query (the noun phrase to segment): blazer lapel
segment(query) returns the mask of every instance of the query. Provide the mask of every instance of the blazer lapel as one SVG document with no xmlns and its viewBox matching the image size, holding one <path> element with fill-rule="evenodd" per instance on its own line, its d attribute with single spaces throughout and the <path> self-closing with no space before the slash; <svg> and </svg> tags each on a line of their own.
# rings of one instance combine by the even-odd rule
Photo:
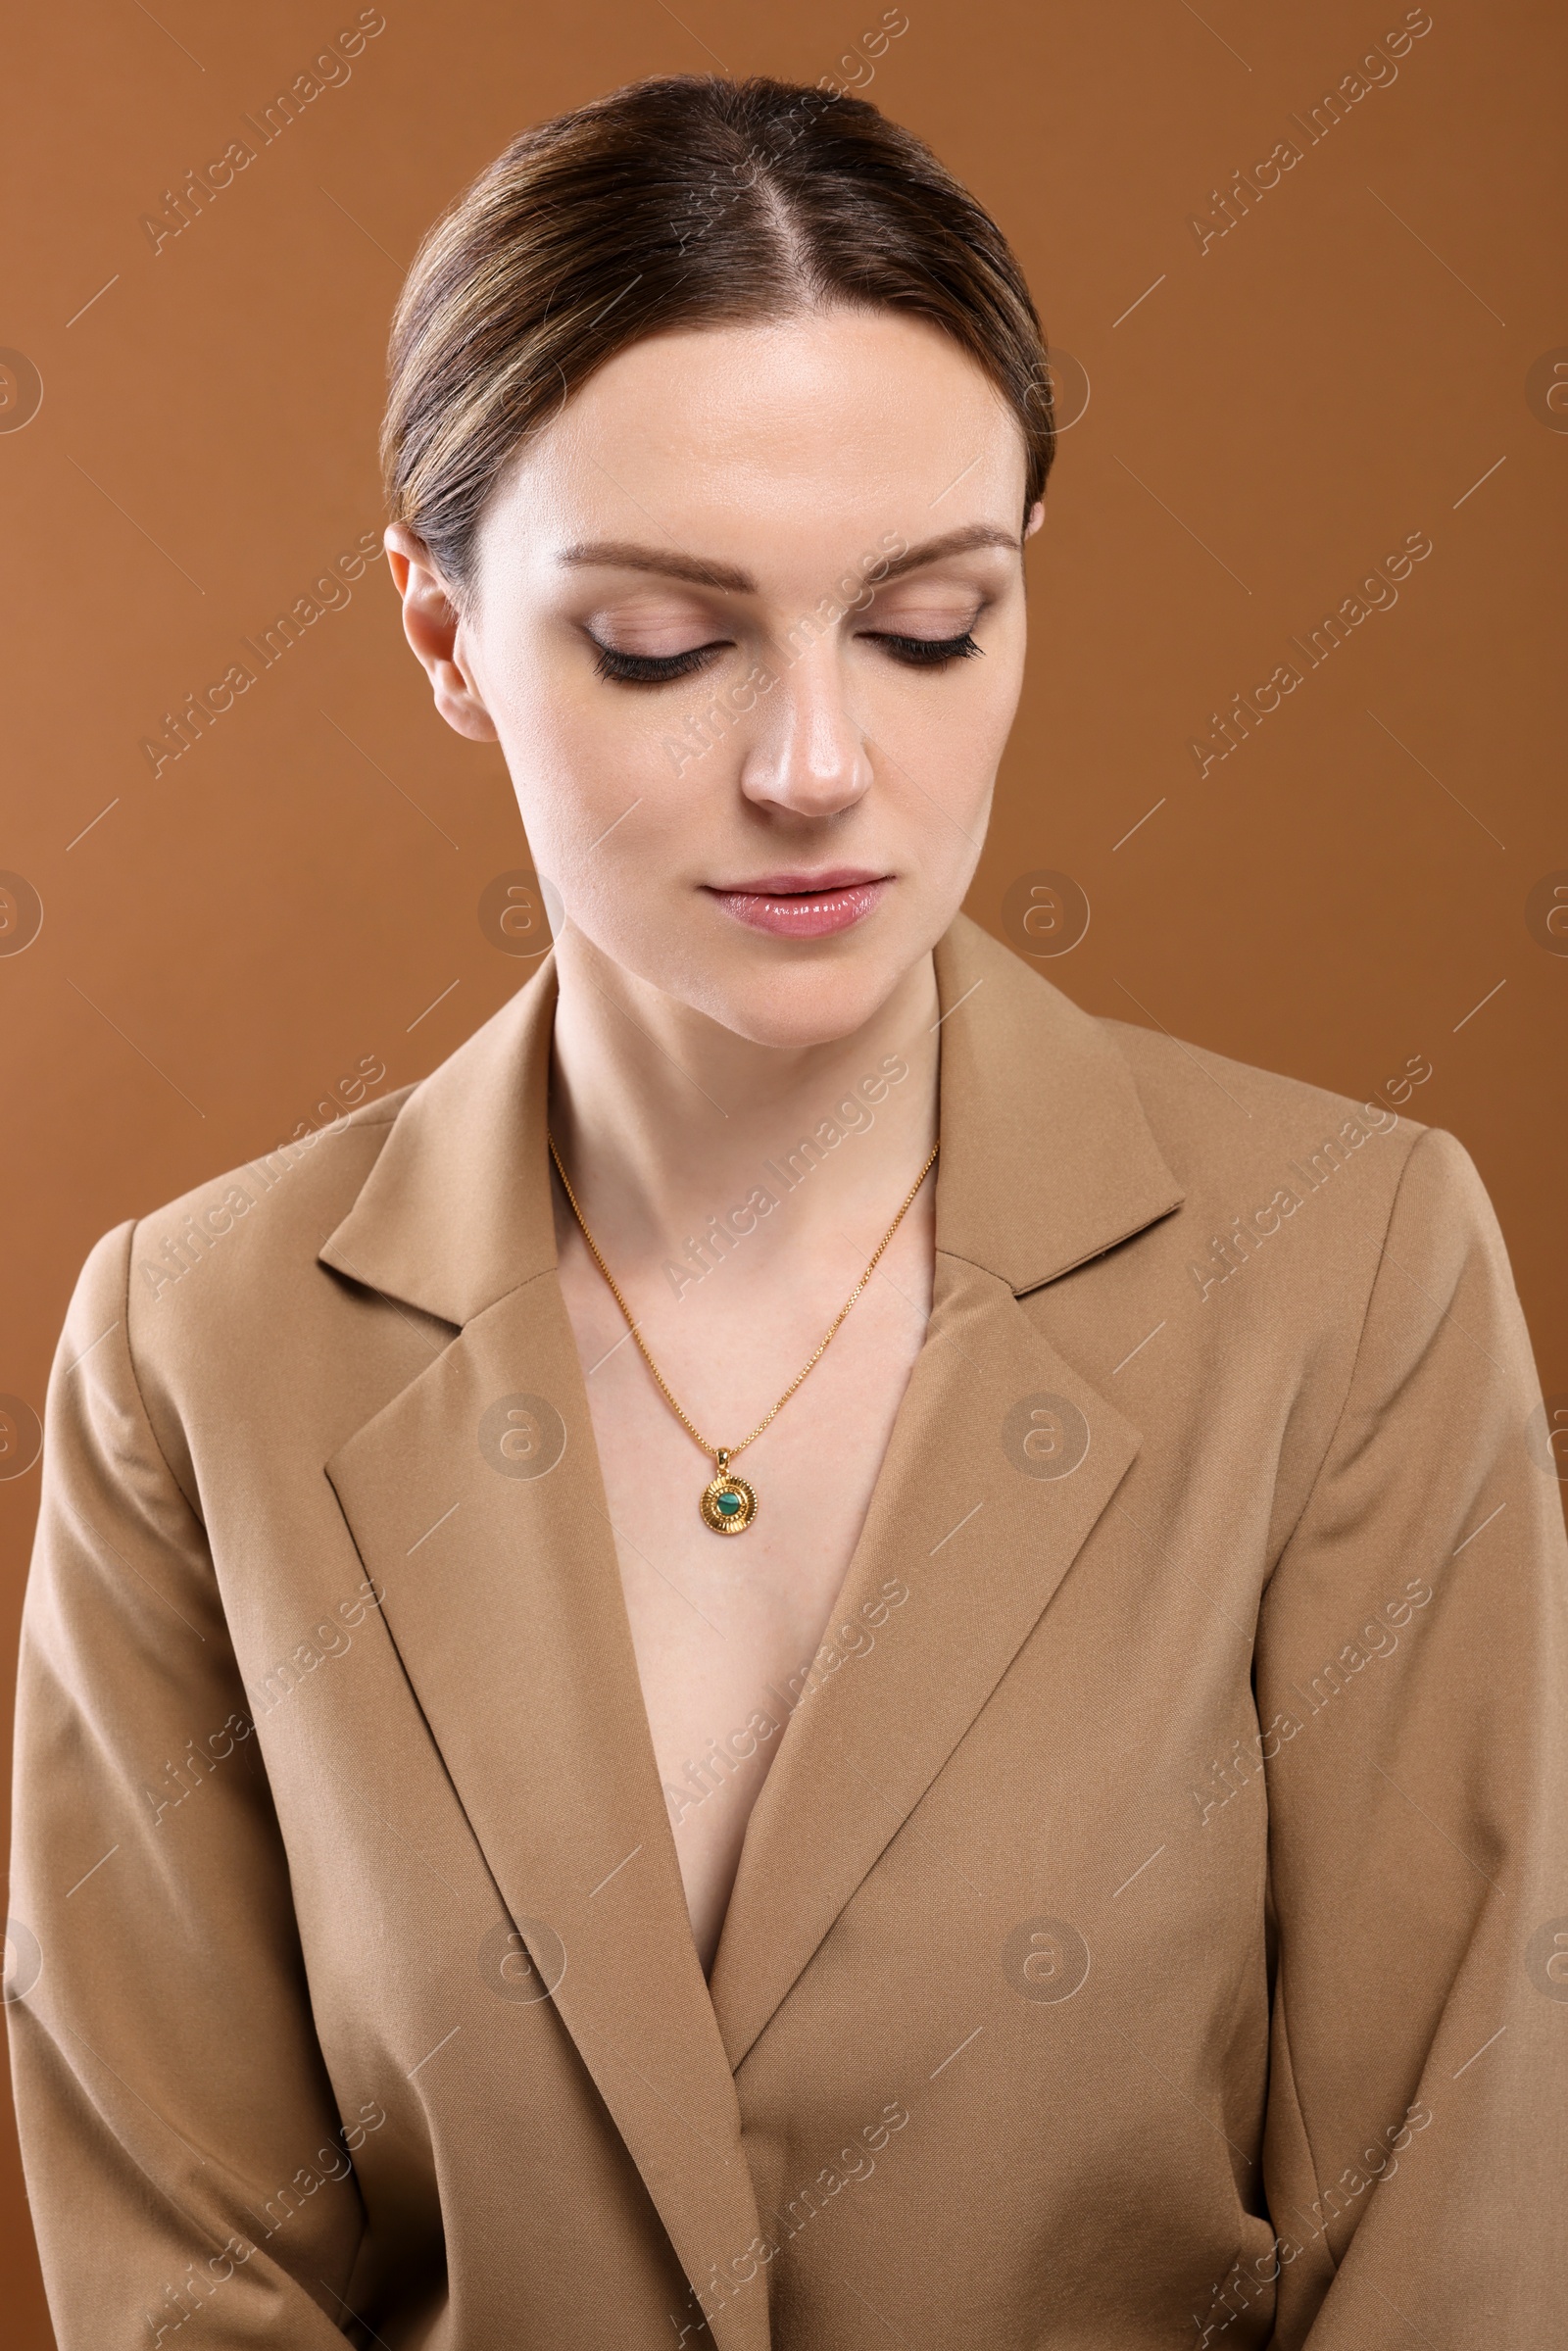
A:
<svg viewBox="0 0 1568 2351">
<path fill-rule="evenodd" d="M 543 1136 L 554 973 L 548 969 L 408 1101 L 358 1203 L 320 1253 L 357 1280 L 462 1326 L 450 1345 L 326 1464 L 407 1675 L 508 1912 L 627 2146 L 693 2284 L 747 2247 L 759 2228 L 734 2086 L 690 1929 L 674 1845 L 651 1744 L 576 1350 L 558 1286 Z M 722 2351 L 756 2351 L 767 2341 L 766 2296 L 739 2294 L 709 2321 Z M 495 2064 L 513 2063 L 498 2018 Z"/>
<path fill-rule="evenodd" d="M 988 1698 L 1083 1547 L 1139 1447 L 1139 1434 L 1046 1339 L 1017 1299 L 1147 1226 L 1181 1201 L 1110 1032 L 959 917 L 935 953 L 943 1017 L 935 1308 L 833 1621 L 841 1622 L 898 1578 L 907 1592 L 869 1655 L 821 1674 L 795 1713 L 752 1817 L 710 1984 L 698 1961 L 646 1718 L 576 1349 L 559 1291 L 545 1132 L 556 980 L 553 957 L 497 1016 L 405 1101 L 360 1198 L 319 1254 L 342 1274 L 455 1327 L 452 1343 L 326 1464 L 411 1683 L 508 1911 L 633 2157 L 693 2284 L 749 2245 L 758 2225 L 732 2073 Z M 708 2320 L 720 2351 L 759 2351 L 768 2341 L 765 2297 L 738 2294 Z"/>
<path fill-rule="evenodd" d="M 737 2068 L 844 1908 L 973 1722 L 1087 1541 L 1139 1449 L 1140 1434 L 1046 1339 L 1017 1299 L 1169 1212 L 1183 1197 L 1152 1139 L 1126 1065 L 1106 1031 L 961 918 L 936 953 L 944 1027 L 934 1310 L 832 1624 L 842 1625 L 904 1586 L 868 1652 L 840 1661 L 830 1635 L 755 1807 L 710 1984 L 729 2063 Z"/>
</svg>

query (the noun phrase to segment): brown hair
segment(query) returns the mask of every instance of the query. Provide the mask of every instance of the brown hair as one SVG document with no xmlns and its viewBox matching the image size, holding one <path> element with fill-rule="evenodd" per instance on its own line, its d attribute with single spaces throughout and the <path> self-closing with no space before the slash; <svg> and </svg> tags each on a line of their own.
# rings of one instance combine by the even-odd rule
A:
<svg viewBox="0 0 1568 2351">
<path fill-rule="evenodd" d="M 638 339 L 662 330 L 765 319 L 831 304 L 907 311 L 938 325 L 983 368 L 1016 416 L 1028 453 L 1025 514 L 1041 495 L 1054 451 L 1054 427 L 1041 324 L 1017 263 L 996 222 L 918 139 L 860 99 L 769 79 L 676 76 L 645 79 L 520 134 L 460 196 L 424 237 L 393 318 L 381 454 L 390 515 L 416 531 L 456 592 L 471 587 L 477 522 L 504 465 L 526 435 L 546 424 L 595 368 Z"/>
</svg>

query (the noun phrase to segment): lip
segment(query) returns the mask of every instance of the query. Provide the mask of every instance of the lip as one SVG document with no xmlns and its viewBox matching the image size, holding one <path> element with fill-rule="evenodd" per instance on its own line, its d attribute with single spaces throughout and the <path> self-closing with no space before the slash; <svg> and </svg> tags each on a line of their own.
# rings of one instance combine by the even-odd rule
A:
<svg viewBox="0 0 1568 2351">
<path fill-rule="evenodd" d="M 708 894 L 734 918 L 752 928 L 780 937 L 814 939 L 845 931 L 866 918 L 891 885 L 892 875 L 856 868 L 830 868 L 815 873 L 794 872 L 775 873 L 731 886 L 707 885 Z"/>
</svg>

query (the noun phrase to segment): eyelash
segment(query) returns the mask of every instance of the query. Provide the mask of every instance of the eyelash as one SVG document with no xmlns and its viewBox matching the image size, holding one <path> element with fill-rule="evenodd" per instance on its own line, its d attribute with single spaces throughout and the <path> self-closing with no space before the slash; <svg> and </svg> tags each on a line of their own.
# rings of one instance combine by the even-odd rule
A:
<svg viewBox="0 0 1568 2351">
<path fill-rule="evenodd" d="M 661 658 L 632 655 L 600 645 L 594 670 L 601 678 L 633 685 L 658 685 L 689 675 L 706 664 L 707 656 L 717 648 L 711 646 L 695 648 L 681 655 Z"/>
<path fill-rule="evenodd" d="M 594 672 L 605 680 L 634 685 L 661 685 L 690 675 L 706 665 L 708 656 L 719 648 L 715 645 L 696 648 L 675 657 L 637 656 L 600 645 Z M 904 665 L 925 668 L 943 667 L 953 660 L 973 658 L 984 653 L 969 630 L 950 639 L 925 639 L 885 632 L 866 632 L 867 641 L 883 644 Z"/>
<path fill-rule="evenodd" d="M 949 639 L 929 639 L 908 637 L 893 633 L 867 632 L 870 640 L 895 650 L 895 657 L 909 665 L 920 667 L 939 667 L 956 659 L 966 659 L 981 655 L 983 650 L 975 641 L 970 630 Z"/>
</svg>

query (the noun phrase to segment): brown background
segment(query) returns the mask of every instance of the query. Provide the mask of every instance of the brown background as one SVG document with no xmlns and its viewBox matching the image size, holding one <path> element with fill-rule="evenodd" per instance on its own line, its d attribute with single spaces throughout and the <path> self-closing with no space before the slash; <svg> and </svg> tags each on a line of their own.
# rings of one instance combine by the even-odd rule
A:
<svg viewBox="0 0 1568 2351">
<path fill-rule="evenodd" d="M 1465 1142 L 1497 1202 L 1548 1391 L 1568 1388 L 1561 1233 L 1568 960 L 1531 936 L 1526 897 L 1568 859 L 1560 771 L 1562 659 L 1551 661 L 1544 582 L 1568 443 L 1529 374 L 1568 334 L 1548 257 L 1561 247 L 1560 15 L 1517 0 L 1432 0 L 1433 29 L 1228 235 L 1201 253 L 1188 219 L 1271 148 L 1404 12 L 1397 0 L 1211 1 L 907 0 L 908 28 L 880 57 L 867 94 L 921 132 L 996 213 L 1018 248 L 1053 337 L 1088 371 L 1090 406 L 1065 438 L 1031 567 L 1032 669 L 970 910 L 1000 932 L 1007 885 L 1039 867 L 1075 876 L 1094 907 L 1088 936 L 1046 971 L 1087 1006 L 1359 1096 L 1423 1056 L 1434 1072 L 1407 1106 Z M 281 0 L 260 12 L 194 0 L 105 0 L 12 20 L 8 283 L 0 338 L 41 373 L 42 407 L 0 440 L 8 673 L 0 859 L 42 897 L 42 931 L 0 965 L 6 1151 L 0 1386 L 37 1406 L 74 1274 L 97 1235 L 330 1112 L 332 1089 L 368 1055 L 399 1086 L 440 1061 L 527 973 L 480 931 L 480 893 L 527 856 L 498 751 L 463 744 L 435 717 L 376 569 L 156 780 L 140 744 L 189 690 L 204 688 L 380 515 L 373 453 L 386 323 L 402 271 L 435 210 L 519 127 L 631 77 L 723 67 L 816 81 L 881 18 L 876 0 L 577 0 L 567 19 L 487 0 L 395 0 L 353 69 L 156 255 L 139 220 L 224 147 L 358 11 Z M 1239 750 L 1200 780 L 1188 743 L 1415 530 L 1434 553 Z M 13 2152 L 5 2157 L 8 2337 L 23 2351 L 50 2343 Z M 0 1483 L 0 1562 L 9 1661 L 37 1493 L 37 1469 Z"/>
</svg>

